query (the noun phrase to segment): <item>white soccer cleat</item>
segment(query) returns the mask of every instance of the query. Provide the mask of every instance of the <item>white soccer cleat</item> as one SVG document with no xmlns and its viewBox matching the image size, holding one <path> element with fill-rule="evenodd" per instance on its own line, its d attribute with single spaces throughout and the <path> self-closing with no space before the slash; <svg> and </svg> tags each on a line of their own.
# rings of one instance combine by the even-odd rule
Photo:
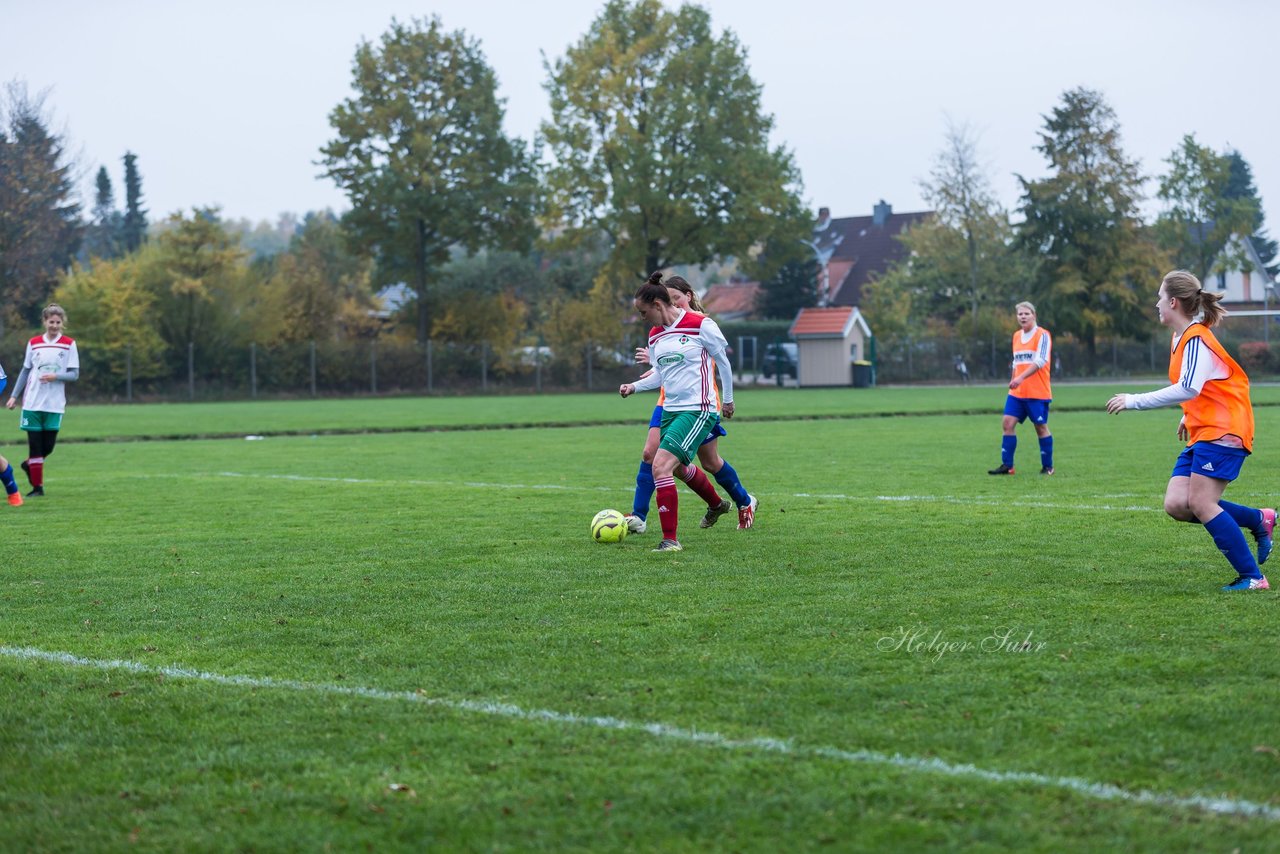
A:
<svg viewBox="0 0 1280 854">
<path fill-rule="evenodd" d="M 739 520 L 738 529 L 743 530 L 752 529 L 754 522 L 754 517 L 758 502 L 755 496 L 750 495 L 750 501 L 748 506 L 739 508 L 738 512 Z"/>
<path fill-rule="evenodd" d="M 647 525 L 646 520 L 637 516 L 628 513 L 625 517 L 630 534 L 644 534 L 647 529 Z"/>
</svg>

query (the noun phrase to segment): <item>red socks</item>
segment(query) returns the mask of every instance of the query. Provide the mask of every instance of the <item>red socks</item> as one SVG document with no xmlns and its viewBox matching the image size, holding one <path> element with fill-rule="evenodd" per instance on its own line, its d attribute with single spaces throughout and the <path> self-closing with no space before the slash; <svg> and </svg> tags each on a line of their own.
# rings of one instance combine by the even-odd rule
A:
<svg viewBox="0 0 1280 854">
<path fill-rule="evenodd" d="M 721 503 L 721 499 L 711 482 L 703 472 L 695 466 L 691 464 L 684 467 L 683 474 L 677 470 L 678 476 L 687 483 L 690 488 L 711 507 L 718 507 Z"/>
<path fill-rule="evenodd" d="M 42 487 L 43 483 L 43 469 L 44 457 L 37 457 L 28 459 L 28 467 L 27 467 L 29 479 L 33 487 Z"/>
<path fill-rule="evenodd" d="M 673 477 L 672 478 L 655 479 L 656 494 L 663 539 L 677 540 L 678 515 L 678 496 Z"/>
</svg>

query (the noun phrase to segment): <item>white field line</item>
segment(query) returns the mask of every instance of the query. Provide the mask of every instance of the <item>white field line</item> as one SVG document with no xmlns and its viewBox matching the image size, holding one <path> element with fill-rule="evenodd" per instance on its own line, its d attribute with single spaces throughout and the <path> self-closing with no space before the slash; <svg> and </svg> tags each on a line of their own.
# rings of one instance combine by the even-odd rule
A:
<svg viewBox="0 0 1280 854">
<path fill-rule="evenodd" d="M 435 480 L 350 478 L 281 474 L 254 474 L 225 471 L 221 472 L 174 474 L 131 474 L 126 476 L 137 478 L 241 478 L 259 480 L 278 480 L 400 486 L 406 485 L 488 489 L 580 492 L 619 492 L 617 487 L 545 484 L 499 483 L 468 481 L 443 481 Z M 862 502 L 918 503 L 944 503 L 969 506 L 986 506 L 1006 508 L 1030 508 L 1138 512 L 1162 512 L 1162 507 L 1154 505 L 1160 496 L 1152 496 L 1152 505 L 1090 504 L 1031 501 L 1013 501 L 996 497 L 935 495 L 853 495 L 841 493 L 792 493 L 785 497 L 813 499 Z"/>
<path fill-rule="evenodd" d="M 544 709 L 527 709 L 508 703 L 428 697 L 416 691 L 390 691 L 373 688 L 214 673 L 176 666 L 154 666 L 128 660 L 100 660 L 28 647 L 0 646 L 0 655 L 24 661 L 38 661 L 103 670 L 118 670 L 229 686 L 347 696 L 372 700 L 414 703 L 456 711 L 523 720 L 647 734 L 659 739 L 686 744 L 696 744 L 736 751 L 761 751 L 802 758 L 817 758 L 849 763 L 888 766 L 907 770 L 996 783 L 1064 790 L 1095 800 L 1114 801 L 1280 821 L 1280 807 L 1222 796 L 1193 795 L 1189 797 L 1143 790 L 1133 791 L 1080 778 L 1019 771 L 998 771 L 931 758 L 913 757 L 867 750 L 806 746 L 785 738 L 761 737 L 737 740 L 714 732 L 656 722 L 631 721 L 607 716 L 587 716 Z"/>
</svg>

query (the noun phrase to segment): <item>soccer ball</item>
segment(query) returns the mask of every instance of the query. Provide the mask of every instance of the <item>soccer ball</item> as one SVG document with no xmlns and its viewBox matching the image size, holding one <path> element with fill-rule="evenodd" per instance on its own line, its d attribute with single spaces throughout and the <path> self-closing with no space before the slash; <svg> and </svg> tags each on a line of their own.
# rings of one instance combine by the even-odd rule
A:
<svg viewBox="0 0 1280 854">
<path fill-rule="evenodd" d="M 605 509 L 596 514 L 591 523 L 591 536 L 597 543 L 616 543 L 624 540 L 628 532 L 627 521 L 621 512 L 611 509 Z"/>
</svg>

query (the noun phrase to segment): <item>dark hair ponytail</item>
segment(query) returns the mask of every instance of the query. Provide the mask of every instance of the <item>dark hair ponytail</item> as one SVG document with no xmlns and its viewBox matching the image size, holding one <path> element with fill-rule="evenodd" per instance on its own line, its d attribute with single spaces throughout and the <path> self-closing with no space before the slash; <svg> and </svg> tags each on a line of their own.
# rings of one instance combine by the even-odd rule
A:
<svg viewBox="0 0 1280 854">
<path fill-rule="evenodd" d="M 670 296 L 665 286 L 661 283 L 663 275 L 659 270 L 650 275 L 646 281 L 635 293 L 635 300 L 645 303 L 652 303 L 658 301 L 671 304 Z"/>
</svg>

